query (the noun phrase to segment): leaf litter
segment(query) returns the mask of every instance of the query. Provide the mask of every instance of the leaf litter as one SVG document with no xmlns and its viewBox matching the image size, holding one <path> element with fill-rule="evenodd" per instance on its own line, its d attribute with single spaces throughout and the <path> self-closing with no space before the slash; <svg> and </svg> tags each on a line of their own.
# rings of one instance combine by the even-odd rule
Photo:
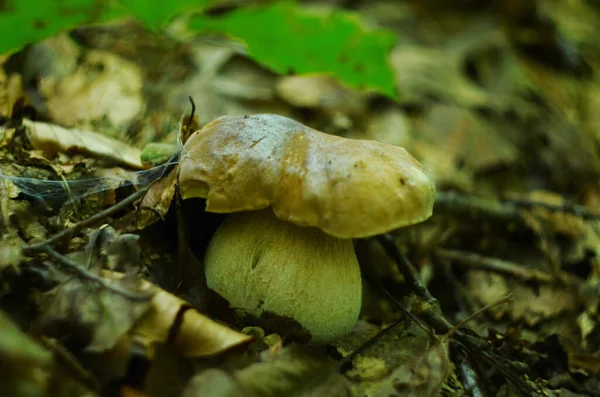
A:
<svg viewBox="0 0 600 397">
<path fill-rule="evenodd" d="M 144 48 L 163 48 L 159 38 L 129 23 L 79 29 L 76 42 L 66 33 L 40 43 L 18 56 L 3 57 L 0 156 L 0 305 L 1 341 L 18 341 L 0 346 L 1 382 L 17 395 L 49 395 L 49 385 L 61 385 L 53 395 L 358 395 L 362 396 L 461 395 L 597 395 L 600 372 L 598 357 L 598 202 L 597 87 L 595 38 L 597 6 L 583 1 L 560 3 L 538 0 L 463 9 L 462 1 L 452 6 L 438 2 L 358 2 L 356 8 L 374 21 L 391 26 L 403 37 L 391 54 L 400 101 L 338 85 L 328 76 L 281 76 L 265 69 L 231 49 L 200 39 L 165 52 L 163 63 L 144 58 Z M 153 164 L 140 156 L 146 143 L 161 143 L 177 150 L 180 119 L 192 95 L 202 125 L 219 116 L 270 112 L 290 116 L 316 129 L 345 136 L 379 140 L 407 147 L 434 178 L 439 192 L 433 218 L 424 224 L 395 232 L 393 236 L 440 307 L 426 300 L 382 250 L 364 249 L 360 240 L 355 244 L 363 265 L 365 299 L 361 319 L 351 334 L 327 347 L 300 345 L 269 331 L 251 331 L 235 321 L 215 322 L 221 311 L 206 305 L 201 277 L 186 267 L 201 267 L 202 253 L 220 218 L 203 212 L 204 202 L 179 203 L 175 163 L 167 153 Z M 27 249 L 148 187 L 140 202 L 117 209 L 98 224 L 87 225 L 46 252 L 29 253 Z M 512 301 L 486 310 L 452 333 L 450 326 L 511 293 Z M 153 293 L 147 300 L 127 297 L 121 291 Z M 74 273 L 65 263 L 65 257 L 89 273 Z M 118 38 L 120 30 L 135 33 L 126 45 Z M 97 226 L 107 221 L 115 227 Z"/>
</svg>

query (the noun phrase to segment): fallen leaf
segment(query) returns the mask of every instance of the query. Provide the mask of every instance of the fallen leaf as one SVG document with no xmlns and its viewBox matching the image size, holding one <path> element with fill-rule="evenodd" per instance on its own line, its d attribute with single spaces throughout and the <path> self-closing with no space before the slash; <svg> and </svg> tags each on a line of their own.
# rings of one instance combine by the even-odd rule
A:
<svg viewBox="0 0 600 397">
<path fill-rule="evenodd" d="M 52 354 L 22 332 L 5 313 L 0 311 L 0 366 L 2 370 L 0 374 L 0 384 L 2 384 L 2 394 L 8 396 L 45 396 L 49 386 L 52 369 L 54 364 Z"/>
<path fill-rule="evenodd" d="M 76 348 L 84 348 L 89 352 L 102 352 L 112 349 L 124 335 L 130 332 L 136 322 L 147 312 L 152 309 L 152 301 L 134 300 L 111 291 L 95 285 L 90 281 L 77 278 L 70 278 L 41 297 L 42 301 L 40 322 L 43 332 L 47 335 L 69 341 L 69 344 Z M 127 290 L 131 290 L 131 285 L 135 286 L 136 282 L 132 277 L 122 278 L 107 277 L 106 280 Z M 150 283 L 141 283 L 135 290 L 140 293 L 151 293 L 155 290 Z"/>
<path fill-rule="evenodd" d="M 281 98 L 296 107 L 321 109 L 329 112 L 333 111 L 345 113 L 360 113 L 366 108 L 366 100 L 365 95 L 356 90 L 345 87 L 329 75 L 317 75 L 285 76 L 280 77 L 276 86 L 277 92 Z"/>
<path fill-rule="evenodd" d="M 92 128 L 104 119 L 109 123 L 109 129 L 124 133 L 131 124 L 143 111 L 144 103 L 142 99 L 142 79 L 140 69 L 135 65 L 112 53 L 96 50 L 92 50 L 87 52 L 84 58 L 79 64 L 74 72 L 59 78 L 52 76 L 42 76 L 40 82 L 41 93 L 46 97 L 46 105 L 51 118 L 55 123 L 71 127 Z"/>
<path fill-rule="evenodd" d="M 185 301 L 163 290 L 158 289 L 152 300 L 151 310 L 142 317 L 131 330 L 131 335 L 136 335 L 155 343 L 168 343 L 179 354 L 190 357 L 202 357 L 214 355 L 233 347 L 251 341 L 251 337 L 238 332 L 217 323 L 194 309 Z M 144 281 L 144 285 L 151 284 Z"/>
<path fill-rule="evenodd" d="M 577 306 L 575 300 L 574 296 L 563 288 L 551 285 L 541 285 L 536 293 L 533 288 L 527 287 L 519 283 L 515 283 L 510 290 L 513 295 L 513 301 L 510 309 L 512 318 L 516 320 L 523 319 L 528 326 L 533 327 L 541 322 L 575 310 Z"/>
<path fill-rule="evenodd" d="M 342 375 L 338 374 L 331 362 L 324 357 L 311 352 L 298 346 L 291 346 L 278 350 L 275 354 L 266 357 L 265 361 L 253 364 L 243 369 L 229 373 L 216 369 L 212 369 L 202 372 L 191 379 L 183 393 L 183 397 L 209 396 L 214 397 L 231 397 L 252 395 L 258 397 L 299 396 L 298 397 L 347 397 L 351 396 L 349 385 Z"/>
<path fill-rule="evenodd" d="M 483 306 L 491 305 L 511 293 L 511 291 L 504 277 L 498 274 L 480 270 L 472 270 L 474 271 L 469 271 L 466 277 L 468 287 L 473 296 L 478 299 Z M 488 312 L 492 314 L 494 318 L 501 319 L 507 311 L 506 305 L 500 305 L 489 308 Z"/>
<path fill-rule="evenodd" d="M 434 105 L 426 112 L 418 125 L 415 135 L 419 137 L 415 145 L 415 154 L 423 164 L 424 168 L 432 174 L 438 186 L 452 185 L 456 186 L 460 174 L 464 174 L 468 178 L 461 184 L 469 186 L 473 175 L 495 167 L 513 165 L 518 158 L 518 152 L 510 140 L 505 137 L 504 131 L 499 130 L 472 111 L 457 106 L 441 105 Z"/>
<path fill-rule="evenodd" d="M 139 207 L 139 214 L 136 215 L 136 228 L 142 229 L 164 217 L 168 212 L 176 190 L 178 171 L 177 167 L 168 174 L 150 186 Z"/>
<path fill-rule="evenodd" d="M 132 147 L 120 141 L 95 132 L 85 130 L 69 129 L 46 123 L 23 120 L 23 124 L 27 129 L 29 139 L 34 149 L 42 150 L 48 158 L 54 158 L 59 152 L 68 153 L 85 153 L 93 157 L 109 159 L 119 164 L 123 164 L 136 169 L 143 169 L 140 157 L 140 150 Z"/>
<path fill-rule="evenodd" d="M 391 395 L 414 396 L 437 396 L 450 372 L 450 360 L 448 354 L 448 339 L 443 337 L 433 337 L 415 324 L 411 324 L 408 329 L 399 325 L 394 329 L 377 339 L 375 343 L 354 357 L 352 361 L 352 368 L 345 373 L 353 383 L 353 390 L 355 395 L 360 396 L 386 397 Z M 369 328 L 356 328 L 351 334 L 336 343 L 337 349 L 343 356 L 347 356 L 357 347 L 374 336 L 374 330 Z"/>
<path fill-rule="evenodd" d="M 550 211 L 541 206 L 532 208 L 531 213 L 536 217 L 544 220 L 550 225 L 553 231 L 573 238 L 579 238 L 584 236 L 588 230 L 585 220 L 582 218 L 564 211 Z M 537 190 L 528 193 L 525 197 L 521 196 L 516 198 L 524 199 L 529 201 L 559 207 L 568 205 L 568 202 L 560 195 L 552 192 Z M 515 197 L 513 194 L 508 197 Z"/>
</svg>

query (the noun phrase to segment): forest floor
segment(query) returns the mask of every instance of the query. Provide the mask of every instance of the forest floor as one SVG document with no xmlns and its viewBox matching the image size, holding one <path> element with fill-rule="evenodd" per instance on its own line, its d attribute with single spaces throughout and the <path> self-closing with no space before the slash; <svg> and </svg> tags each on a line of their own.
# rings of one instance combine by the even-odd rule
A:
<svg viewBox="0 0 600 397">
<path fill-rule="evenodd" d="M 74 29 L 1 58 L 0 82 L 0 381 L 8 396 L 430 396 L 600 396 L 600 73 L 600 4 L 593 0 L 568 1 L 460 2 L 351 1 L 363 18 L 396 33 L 400 39 L 390 57 L 400 100 L 349 87 L 326 75 L 281 75 L 268 70 L 224 42 L 200 38 L 184 42 L 146 31 L 134 21 Z M 323 347 L 289 337 L 263 322 L 259 326 L 223 316 L 207 296 L 202 266 L 205 247 L 224 216 L 205 212 L 203 199 L 180 200 L 176 183 L 178 139 L 222 115 L 282 114 L 317 130 L 347 138 L 368 139 L 404 147 L 419 160 L 438 191 L 432 218 L 388 235 L 354 241 L 363 277 L 363 303 L 359 321 L 350 334 Z"/>
</svg>

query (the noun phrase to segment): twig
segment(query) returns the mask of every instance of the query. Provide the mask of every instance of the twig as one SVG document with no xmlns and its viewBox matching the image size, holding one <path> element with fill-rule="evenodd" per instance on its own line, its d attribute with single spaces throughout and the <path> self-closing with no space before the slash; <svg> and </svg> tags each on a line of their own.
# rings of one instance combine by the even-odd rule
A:
<svg viewBox="0 0 600 397">
<path fill-rule="evenodd" d="M 363 352 L 372 345 L 378 340 L 384 336 L 392 330 L 404 320 L 403 316 L 379 331 L 372 337 L 360 345 L 356 348 L 346 357 L 339 363 L 338 368 L 338 372 L 342 374 L 349 370 L 352 362 L 357 355 Z"/>
<path fill-rule="evenodd" d="M 581 284 L 573 276 L 564 272 L 560 272 L 558 281 L 554 275 L 535 269 L 528 269 L 516 263 L 496 258 L 488 257 L 473 253 L 459 250 L 452 250 L 441 248 L 437 248 L 434 254 L 438 257 L 454 261 L 460 265 L 467 266 L 473 269 L 481 269 L 507 275 L 525 281 L 535 281 L 541 283 L 555 283 L 560 282 L 564 284 L 576 286 Z"/>
<path fill-rule="evenodd" d="M 543 202 L 526 200 L 524 199 L 508 199 L 503 201 L 503 203 L 508 203 L 519 208 L 532 209 L 544 209 L 553 212 L 558 212 L 571 214 L 585 220 L 600 220 L 600 214 L 589 210 L 589 209 L 584 206 L 576 204 L 569 204 L 555 205 Z"/>
<path fill-rule="evenodd" d="M 153 295 L 135 293 L 122 288 L 109 282 L 100 276 L 93 273 L 82 266 L 81 266 L 67 257 L 60 254 L 49 245 L 45 244 L 40 247 L 39 251 L 43 252 L 58 262 L 66 268 L 80 276 L 88 280 L 93 281 L 109 291 L 116 293 L 133 300 L 149 300 Z"/>
<path fill-rule="evenodd" d="M 427 333 L 431 333 L 431 330 L 426 327 L 418 318 L 402 305 L 402 303 L 393 295 L 389 291 L 377 278 L 372 272 L 368 271 L 365 274 L 367 278 L 371 282 L 393 303 L 395 304 L 395 306 Z"/>
<path fill-rule="evenodd" d="M 418 278 L 418 274 L 412 265 L 402 253 L 391 235 L 383 235 L 378 237 L 386 252 L 397 264 L 407 283 L 413 290 L 414 294 L 423 301 L 416 301 L 413 305 L 414 312 L 428 324 L 437 335 L 449 335 L 458 343 L 472 356 L 482 361 L 487 365 L 496 367 L 523 396 L 539 395 L 539 391 L 537 386 L 518 374 L 522 368 L 517 364 L 502 356 L 494 347 L 490 345 L 478 335 L 468 329 L 455 330 L 453 325 L 446 319 L 436 301 Z"/>
<path fill-rule="evenodd" d="M 416 294 L 428 303 L 432 305 L 438 305 L 437 301 L 429 292 L 425 286 L 421 281 L 416 270 L 399 248 L 393 235 L 388 234 L 384 234 L 377 237 L 383 247 L 386 253 L 397 265 L 405 280 L 411 287 Z"/>
<path fill-rule="evenodd" d="M 489 219 L 503 221 L 515 221 L 523 223 L 522 212 L 525 209 L 529 210 L 539 208 L 554 212 L 559 212 L 572 214 L 586 220 L 596 220 L 600 219 L 600 214 L 592 211 L 583 206 L 575 204 L 569 205 L 554 205 L 542 202 L 522 199 L 508 199 L 502 200 L 492 199 L 462 194 L 450 191 L 448 192 L 437 192 L 435 202 L 436 211 L 452 211 L 469 215 L 474 218 L 484 217 Z"/>
<path fill-rule="evenodd" d="M 71 227 L 63 230 L 44 241 L 40 243 L 29 245 L 23 247 L 23 253 L 26 255 L 30 255 L 36 252 L 46 252 L 45 250 L 61 240 L 65 239 L 74 235 L 86 227 L 102 220 L 120 211 L 129 205 L 132 204 L 143 196 L 150 186 L 145 186 L 122 201 L 88 218 L 77 223 Z"/>
<path fill-rule="evenodd" d="M 489 304 L 479 309 L 472 313 L 465 319 L 461 321 L 461 322 L 454 326 L 448 331 L 448 335 L 451 335 L 466 324 L 482 313 L 492 308 L 508 302 L 513 299 L 513 294 L 506 295 L 507 296 Z"/>
</svg>

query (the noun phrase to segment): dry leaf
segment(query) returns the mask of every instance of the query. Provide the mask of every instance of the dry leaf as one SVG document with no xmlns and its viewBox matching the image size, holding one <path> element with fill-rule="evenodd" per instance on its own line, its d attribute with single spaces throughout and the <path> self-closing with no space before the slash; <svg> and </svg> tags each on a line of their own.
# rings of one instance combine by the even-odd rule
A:
<svg viewBox="0 0 600 397">
<path fill-rule="evenodd" d="M 351 395 L 347 381 L 335 371 L 334 366 L 325 357 L 312 353 L 297 346 L 291 346 L 277 351 L 274 355 L 267 357 L 265 362 L 255 363 L 246 368 L 230 373 L 215 369 L 208 370 L 192 378 L 183 394 L 183 397 L 198 397 L 202 396 L 221 397 L 242 397 L 246 396 L 263 397 L 295 396 L 302 397 L 346 397 Z"/>
<path fill-rule="evenodd" d="M 16 266 L 22 261 L 22 247 L 25 243 L 20 236 L 18 231 L 14 224 L 15 217 L 19 214 L 20 210 L 25 210 L 26 206 L 13 200 L 19 192 L 12 182 L 8 180 L 0 180 L 0 270 L 5 267 L 12 266 Z"/>
<path fill-rule="evenodd" d="M 542 321 L 563 315 L 567 312 L 573 311 L 576 307 L 575 297 L 563 288 L 550 285 L 540 285 L 538 292 L 532 288 L 524 286 L 519 283 L 514 285 L 511 289 L 514 298 L 511 307 L 511 313 L 514 320 L 524 319 L 526 324 L 532 328 Z"/>
<path fill-rule="evenodd" d="M 448 350 L 448 341 L 444 338 L 438 339 L 432 336 L 428 341 L 416 355 L 400 365 L 386 378 L 380 382 L 375 383 L 359 395 L 367 397 L 386 397 L 390 395 L 399 395 L 409 397 L 435 397 L 439 395 L 443 385 L 450 372 L 450 360 Z"/>
<path fill-rule="evenodd" d="M 286 101 L 292 105 L 297 107 L 321 109 L 327 111 L 333 111 L 352 114 L 361 113 L 364 109 L 366 104 L 364 95 L 358 91 L 345 87 L 332 77 L 327 75 L 302 75 L 298 76 L 282 76 L 277 83 L 276 88 L 278 94 Z"/>
<path fill-rule="evenodd" d="M 11 320 L 6 314 L 0 311 L 0 368 L 0 382 L 3 396 L 45 396 L 48 388 L 53 365 L 53 359 L 52 354 L 23 333 Z"/>
<path fill-rule="evenodd" d="M 483 306 L 490 305 L 506 296 L 510 294 L 510 289 L 504 277 L 498 274 L 480 270 L 468 271 L 467 278 L 467 284 L 470 292 L 474 297 L 478 299 Z M 489 309 L 489 312 L 497 319 L 501 319 L 508 308 L 504 305 L 499 305 Z"/>
<path fill-rule="evenodd" d="M 215 322 L 194 309 L 185 301 L 159 288 L 151 302 L 152 306 L 150 311 L 137 322 L 131 331 L 131 335 L 137 335 L 148 341 L 158 343 L 168 343 L 179 354 L 190 357 L 202 357 L 214 355 L 235 346 L 249 342 L 252 338 Z M 145 286 L 150 285 L 149 281 L 144 283 Z"/>
<path fill-rule="evenodd" d="M 167 175 L 151 185 L 148 191 L 139 206 L 140 210 L 137 216 L 136 228 L 142 229 L 162 218 L 168 213 L 176 189 L 178 170 L 178 166 Z"/>
<path fill-rule="evenodd" d="M 380 338 L 370 347 L 356 356 L 352 362 L 353 366 L 346 374 L 353 383 L 355 395 L 367 397 L 386 397 L 391 395 L 412 396 L 437 396 L 450 372 L 450 360 L 448 354 L 448 338 L 439 338 L 433 337 L 413 323 L 407 330 L 400 325 Z M 355 328 L 353 333 L 339 341 L 336 346 L 342 355 L 346 356 L 366 340 L 372 338 L 375 330 L 367 328 Z"/>
<path fill-rule="evenodd" d="M 587 231 L 587 226 L 585 220 L 578 216 L 561 211 L 550 211 L 541 207 L 535 208 L 531 211 L 535 216 L 547 221 L 552 228 L 554 232 L 563 234 L 574 238 L 583 237 Z M 530 201 L 559 207 L 567 205 L 566 201 L 561 195 L 546 191 L 532 191 L 525 197 Z"/>
<path fill-rule="evenodd" d="M 141 71 L 137 66 L 109 52 L 92 50 L 87 52 L 81 63 L 77 67 L 74 72 L 64 76 L 42 76 L 40 83 L 40 90 L 46 98 L 46 104 L 52 120 L 59 124 L 73 127 L 86 128 L 91 128 L 100 121 L 107 120 L 111 129 L 124 132 L 143 110 Z"/>
<path fill-rule="evenodd" d="M 23 123 L 27 129 L 29 139 L 34 149 L 42 150 L 47 157 L 54 158 L 59 152 L 66 153 L 85 153 L 93 157 L 109 159 L 119 164 L 123 164 L 136 169 L 141 169 L 143 168 L 140 158 L 141 151 L 117 140 L 92 131 L 69 129 L 58 126 L 45 123 L 23 120 Z"/>
<path fill-rule="evenodd" d="M 85 349 L 90 352 L 103 352 L 111 349 L 131 330 L 134 325 L 152 306 L 151 300 L 133 300 L 119 294 L 100 287 L 89 281 L 76 278 L 71 278 L 49 292 L 43 295 L 41 326 L 44 333 L 50 336 L 67 340 L 76 347 Z M 152 293 L 155 288 L 149 283 L 140 283 L 138 288 L 135 288 L 139 281 L 131 277 L 124 278 L 106 277 L 106 280 L 127 290 L 135 290 L 141 293 Z"/>
<path fill-rule="evenodd" d="M 518 152 L 512 143 L 504 136 L 504 132 L 495 128 L 483 118 L 472 112 L 457 106 L 438 105 L 432 107 L 425 115 L 418 129 L 419 140 L 415 144 L 415 153 L 425 168 L 435 179 L 438 186 L 450 185 L 470 187 L 473 174 L 499 166 L 512 164 L 517 160 Z"/>
</svg>

